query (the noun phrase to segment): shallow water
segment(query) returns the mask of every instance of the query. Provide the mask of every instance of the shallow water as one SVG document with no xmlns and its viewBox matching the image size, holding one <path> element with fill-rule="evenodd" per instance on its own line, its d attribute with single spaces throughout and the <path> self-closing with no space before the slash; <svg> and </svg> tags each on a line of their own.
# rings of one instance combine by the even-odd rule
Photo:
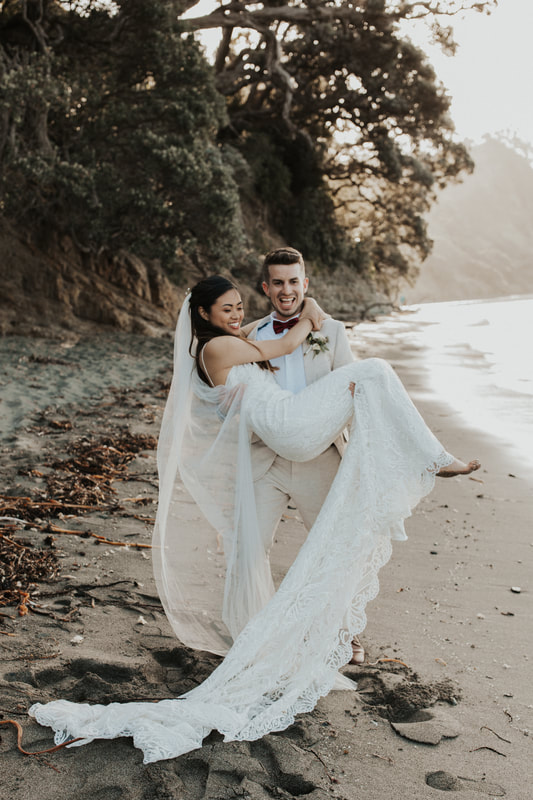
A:
<svg viewBox="0 0 533 800">
<path fill-rule="evenodd" d="M 363 343 L 368 354 L 374 343 L 386 344 L 401 358 L 407 351 L 415 351 L 423 366 L 424 375 L 432 394 L 453 407 L 468 426 L 497 437 L 514 448 L 529 465 L 533 465 L 533 296 L 517 296 L 492 300 L 437 303 L 405 308 L 405 313 L 393 315 L 376 323 L 362 323 L 354 329 L 355 339 Z"/>
</svg>

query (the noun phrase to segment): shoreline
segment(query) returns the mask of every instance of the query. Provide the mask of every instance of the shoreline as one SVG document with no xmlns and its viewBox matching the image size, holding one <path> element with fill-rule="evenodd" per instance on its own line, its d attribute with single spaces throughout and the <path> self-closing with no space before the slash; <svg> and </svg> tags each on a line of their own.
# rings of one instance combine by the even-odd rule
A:
<svg viewBox="0 0 533 800">
<path fill-rule="evenodd" d="M 490 436 L 501 452 L 512 450 L 511 457 L 533 477 L 533 419 L 531 412 L 533 397 L 533 372 L 517 359 L 530 326 L 528 312 L 533 296 L 513 296 L 475 301 L 469 300 L 425 304 L 380 318 L 376 324 L 363 322 L 352 329 L 353 344 L 361 355 L 371 355 L 376 347 L 388 357 L 389 353 L 403 365 L 411 365 L 419 375 L 423 390 L 416 388 L 422 399 L 437 397 L 454 413 L 458 424 L 482 437 Z M 500 302 L 504 308 L 497 314 L 489 308 Z M 443 307 L 440 313 L 427 312 L 432 307 Z M 519 301 L 520 311 L 515 311 L 511 301 Z M 454 307 L 465 307 L 457 317 Z"/>
<path fill-rule="evenodd" d="M 380 574 L 381 592 L 368 608 L 368 626 L 362 637 L 368 651 L 367 664 L 344 670 L 359 683 L 359 692 L 333 692 L 287 730 L 254 743 L 223 743 L 216 733 L 198 751 L 146 767 L 129 739 L 102 741 L 37 758 L 24 757 L 15 749 L 15 730 L 1 726 L 6 799 L 30 800 L 38 787 L 41 800 L 99 797 L 103 800 L 162 800 L 167 797 L 220 799 L 237 795 L 259 800 L 273 796 L 381 800 L 385 797 L 439 798 L 439 787 L 426 784 L 427 773 L 447 773 L 466 798 L 507 796 L 516 800 L 528 800 L 527 772 L 533 716 L 528 693 L 531 647 L 527 633 L 533 609 L 526 565 L 531 556 L 527 496 L 532 481 L 492 440 L 484 441 L 459 424 L 453 410 L 428 395 L 418 355 L 381 347 L 370 354 L 390 359 L 427 421 L 446 448 L 463 458 L 480 457 L 483 468 L 470 478 L 441 480 L 407 523 L 408 541 L 395 544 L 392 559 Z M 16 637 L 1 636 L 2 720 L 10 713 L 24 726 L 24 746 L 31 750 L 51 746 L 51 731 L 32 722 L 25 713 L 29 704 L 61 696 L 88 703 L 160 698 L 181 694 L 205 678 L 217 663 L 216 657 L 187 650 L 175 639 L 158 602 L 147 551 L 96 543 L 96 539 L 56 534 L 62 572 L 56 582 L 41 586 L 33 613 L 5 622 Z M 63 398 L 64 406 L 53 404 L 31 417 L 1 450 L 1 474 L 17 494 L 42 488 L 54 457 L 64 455 L 74 440 L 128 427 L 133 434 L 157 435 L 171 363 L 171 344 L 163 368 L 147 377 L 141 360 L 137 373 L 125 370 L 120 387 L 102 386 L 91 400 Z M 58 527 L 90 531 L 111 539 L 149 544 L 154 506 L 155 451 L 137 453 L 113 485 L 113 502 L 124 510 L 101 509 L 82 516 L 53 520 Z M 428 718 L 414 724 L 415 735 L 431 736 L 431 725 L 455 736 L 433 745 L 404 738 L 394 731 L 383 709 L 408 701 Z M 62 371 L 69 377 L 72 365 L 32 362 L 27 383 L 13 384 L 12 402 L 37 378 L 44 386 L 43 368 Z M 304 532 L 295 512 L 289 511 L 279 530 L 278 547 L 291 547 Z M 117 356 L 109 341 L 98 340 L 95 361 L 111 369 Z M 18 530 L 16 535 L 42 545 L 43 533 Z M 59 344 L 48 343 L 48 356 L 61 361 Z M 31 467 L 46 477 L 19 474 Z M 409 669 L 396 662 L 377 662 L 381 657 L 403 661 Z M 61 421 L 72 423 L 71 429 L 50 426 Z M 137 350 L 132 337 L 128 365 Z M 509 587 L 519 585 L 522 593 L 512 593 Z"/>
</svg>

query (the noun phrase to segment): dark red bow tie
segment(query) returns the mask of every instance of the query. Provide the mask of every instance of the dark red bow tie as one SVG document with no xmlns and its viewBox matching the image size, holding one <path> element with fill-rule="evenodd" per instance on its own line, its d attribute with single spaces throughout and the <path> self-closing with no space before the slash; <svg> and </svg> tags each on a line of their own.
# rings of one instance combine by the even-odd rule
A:
<svg viewBox="0 0 533 800">
<path fill-rule="evenodd" d="M 275 334 L 279 334 L 288 329 L 290 329 L 296 325 L 300 318 L 296 317 L 286 321 L 282 321 L 275 319 L 273 321 L 273 329 Z"/>
</svg>

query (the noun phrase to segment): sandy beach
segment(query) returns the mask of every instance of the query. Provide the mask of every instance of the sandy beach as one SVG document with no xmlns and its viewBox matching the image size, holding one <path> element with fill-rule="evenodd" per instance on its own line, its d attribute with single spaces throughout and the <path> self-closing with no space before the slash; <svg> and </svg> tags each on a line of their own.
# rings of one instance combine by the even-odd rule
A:
<svg viewBox="0 0 533 800">
<path fill-rule="evenodd" d="M 441 480 L 407 523 L 408 542 L 396 543 L 392 559 L 381 573 L 381 593 L 368 608 L 368 625 L 363 638 L 368 654 L 364 666 L 344 669 L 358 684 L 358 692 L 333 692 L 287 730 L 255 742 L 227 743 L 213 733 L 200 750 L 146 767 L 129 739 L 101 741 L 40 756 L 26 756 L 17 750 L 15 725 L 1 725 L 2 800 L 142 800 L 311 797 L 341 800 L 431 800 L 450 790 L 466 800 L 480 796 L 531 800 L 533 703 L 531 692 L 533 594 L 531 590 L 531 474 L 494 440 L 460 426 L 456 412 L 429 394 L 418 351 L 381 344 L 371 350 L 357 342 L 357 328 L 352 331 L 356 355 L 386 357 L 396 369 L 430 427 L 448 449 L 463 459 L 480 458 L 483 468 L 472 477 Z M 51 578 L 12 586 L 11 602 L 0 607 L 0 721 L 15 720 L 23 727 L 23 748 L 33 752 L 53 746 L 51 732 L 26 716 L 29 705 L 61 697 L 81 702 L 156 700 L 179 695 L 201 682 L 219 662 L 217 657 L 188 650 L 176 640 L 160 606 L 153 581 L 149 546 L 157 496 L 155 445 L 171 373 L 172 339 L 102 333 L 64 341 L 13 337 L 0 340 L 2 433 L 0 455 L 2 515 L 23 518 L 26 526 L 4 520 L 0 542 L 4 576 L 14 564 L 39 561 Z M 305 533 L 296 510 L 290 508 L 277 533 L 277 551 L 294 550 Z M 193 526 L 199 514 L 191 503 L 189 519 Z"/>
</svg>

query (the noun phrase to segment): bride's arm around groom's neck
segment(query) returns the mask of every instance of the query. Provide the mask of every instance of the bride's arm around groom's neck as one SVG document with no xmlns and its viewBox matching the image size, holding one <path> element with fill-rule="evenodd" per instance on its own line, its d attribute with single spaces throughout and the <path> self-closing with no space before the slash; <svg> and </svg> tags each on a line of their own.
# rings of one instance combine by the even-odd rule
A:
<svg viewBox="0 0 533 800">
<path fill-rule="evenodd" d="M 242 334 L 246 337 L 252 332 L 257 325 L 260 320 L 255 320 L 245 325 L 241 326 L 241 330 Z"/>
</svg>

